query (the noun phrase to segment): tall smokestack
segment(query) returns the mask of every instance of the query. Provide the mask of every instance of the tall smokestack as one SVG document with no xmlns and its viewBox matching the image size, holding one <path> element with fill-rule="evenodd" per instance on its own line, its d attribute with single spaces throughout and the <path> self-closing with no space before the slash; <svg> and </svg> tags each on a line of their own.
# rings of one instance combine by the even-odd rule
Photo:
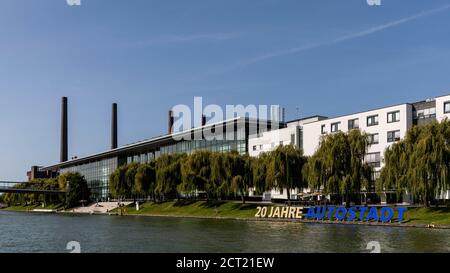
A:
<svg viewBox="0 0 450 273">
<path fill-rule="evenodd" d="M 68 114 L 67 97 L 62 97 L 61 114 L 61 137 L 60 158 L 60 162 L 66 162 L 68 159 Z"/>
<path fill-rule="evenodd" d="M 206 116 L 204 115 L 202 115 L 202 118 L 201 125 L 204 126 L 206 125 Z"/>
<path fill-rule="evenodd" d="M 173 127 L 174 121 L 173 112 L 171 109 L 168 113 L 168 134 L 172 134 L 173 132 Z"/>
<path fill-rule="evenodd" d="M 111 149 L 116 149 L 118 146 L 118 127 L 117 122 L 118 124 L 117 117 L 117 103 L 113 103 L 112 106 L 112 111 L 111 130 Z"/>
</svg>

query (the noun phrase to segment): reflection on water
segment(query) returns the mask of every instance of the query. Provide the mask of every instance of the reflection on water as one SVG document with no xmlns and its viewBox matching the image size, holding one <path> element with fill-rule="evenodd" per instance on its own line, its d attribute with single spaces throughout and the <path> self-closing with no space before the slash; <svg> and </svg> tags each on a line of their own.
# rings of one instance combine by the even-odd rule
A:
<svg viewBox="0 0 450 273">
<path fill-rule="evenodd" d="M 367 242 L 376 241 L 380 243 L 382 252 L 450 252 L 450 230 L 435 230 L 408 228 L 310 224 L 275 222 L 266 222 L 202 219 L 150 217 L 129 217 L 18 213 L 1 211 L 0 216 L 0 252 L 67 252 L 66 247 L 67 241 L 80 241 L 82 252 L 366 252 Z"/>
</svg>

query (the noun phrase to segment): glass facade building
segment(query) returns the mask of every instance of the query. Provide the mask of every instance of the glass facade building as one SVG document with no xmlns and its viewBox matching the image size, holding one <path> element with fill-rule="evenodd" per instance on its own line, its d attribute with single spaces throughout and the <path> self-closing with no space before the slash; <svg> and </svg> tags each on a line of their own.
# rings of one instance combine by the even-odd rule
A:
<svg viewBox="0 0 450 273">
<path fill-rule="evenodd" d="M 240 154 L 244 154 L 248 153 L 248 139 L 253 130 L 261 131 L 266 131 L 271 130 L 272 125 L 259 128 L 256 122 L 241 118 L 237 118 L 233 120 L 224 122 L 215 128 L 218 132 L 223 129 L 224 134 L 221 137 L 210 140 L 205 139 L 201 133 L 201 139 L 193 137 L 197 130 L 201 130 L 204 127 L 211 127 L 211 125 L 206 125 L 202 127 L 193 129 L 189 133 L 184 132 L 184 138 L 178 139 L 172 135 L 167 135 L 148 140 L 135 143 L 102 153 L 58 164 L 53 166 L 47 167 L 45 169 L 56 171 L 60 173 L 73 172 L 78 172 L 83 175 L 86 179 L 91 192 L 91 197 L 95 200 L 106 200 L 109 196 L 109 176 L 120 166 L 134 162 L 142 163 L 146 163 L 156 159 L 160 156 L 164 154 L 185 153 L 189 154 L 196 150 L 207 150 L 213 152 L 226 152 L 235 151 Z M 278 122 L 276 128 L 285 125 Z M 229 126 L 229 123 L 235 123 L 235 126 Z"/>
<path fill-rule="evenodd" d="M 79 165 L 76 165 L 65 168 L 61 168 L 60 173 L 62 174 L 68 172 L 78 172 L 84 176 L 87 181 L 89 189 L 90 189 L 92 198 L 94 199 L 104 199 L 108 197 L 109 191 L 109 176 L 117 169 L 118 165 L 118 161 L 117 157 L 113 157 Z"/>
</svg>

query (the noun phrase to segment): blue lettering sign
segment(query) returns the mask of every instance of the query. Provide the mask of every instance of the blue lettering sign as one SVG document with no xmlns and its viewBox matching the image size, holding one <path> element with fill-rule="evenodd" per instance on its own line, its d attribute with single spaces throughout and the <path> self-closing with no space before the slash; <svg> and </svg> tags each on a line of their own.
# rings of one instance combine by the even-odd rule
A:
<svg viewBox="0 0 450 273">
<path fill-rule="evenodd" d="M 376 207 L 372 207 L 370 210 L 366 219 L 367 221 L 374 220 L 374 221 L 378 221 L 377 207 L 376 209 Z"/>
<path fill-rule="evenodd" d="M 383 207 L 381 210 L 380 220 L 386 222 L 386 221 L 390 221 L 392 219 L 393 215 L 393 209 L 389 207 Z M 388 212 L 388 216 L 386 216 L 386 212 Z"/>
<path fill-rule="evenodd" d="M 399 214 L 398 215 L 398 221 L 400 224 L 403 220 L 403 216 L 404 212 L 408 209 L 403 207 L 398 207 L 397 209 Z"/>
<path fill-rule="evenodd" d="M 392 220 L 394 215 L 394 210 L 390 207 L 382 207 L 379 215 L 377 207 L 371 207 L 371 208 L 360 206 L 362 207 L 352 207 L 348 208 L 342 207 L 333 207 L 335 206 L 325 207 L 320 206 L 316 207 L 309 207 L 305 219 L 318 220 L 326 220 L 325 216 L 330 220 L 336 219 L 339 221 L 347 220 L 348 221 L 353 221 L 358 218 L 358 212 L 359 214 L 359 219 L 361 222 L 366 221 L 378 221 L 387 222 Z M 398 222 L 403 222 L 405 211 L 408 209 L 404 207 L 397 207 L 398 215 Z"/>
<path fill-rule="evenodd" d="M 344 207 L 339 207 L 336 211 L 336 218 L 340 221 L 342 221 L 345 217 L 347 213 L 347 209 Z"/>
</svg>

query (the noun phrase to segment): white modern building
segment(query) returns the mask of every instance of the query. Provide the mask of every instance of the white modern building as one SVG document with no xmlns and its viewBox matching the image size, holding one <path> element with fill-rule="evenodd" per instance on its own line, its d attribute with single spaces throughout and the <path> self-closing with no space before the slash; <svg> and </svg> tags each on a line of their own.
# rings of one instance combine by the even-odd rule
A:
<svg viewBox="0 0 450 273">
<path fill-rule="evenodd" d="M 425 124 L 434 120 L 440 121 L 446 118 L 450 118 L 450 95 L 447 95 L 412 103 L 405 103 L 331 118 L 327 118 L 323 116 L 317 116 L 291 121 L 286 123 L 286 127 L 250 137 L 249 142 L 249 152 L 250 156 L 257 156 L 261 153 L 273 150 L 280 144 L 286 145 L 293 144 L 303 149 L 305 155 L 309 156 L 313 155 L 318 148 L 322 137 L 328 134 L 341 131 L 344 132 L 357 128 L 368 134 L 370 143 L 365 160 L 374 167 L 376 177 L 384 164 L 383 159 L 384 151 L 392 144 L 404 138 L 408 129 L 415 125 Z M 273 190 L 269 193 L 265 193 L 264 199 L 287 199 L 287 193 Z M 442 194 L 441 199 L 450 199 L 450 191 Z M 295 198 L 297 191 L 292 191 L 291 196 Z M 405 196 L 404 199 L 407 203 L 409 198 Z"/>
<path fill-rule="evenodd" d="M 384 151 L 388 146 L 404 137 L 409 127 L 412 127 L 413 121 L 412 117 L 413 113 L 411 104 L 402 104 L 338 117 L 311 123 L 303 125 L 303 146 L 304 154 L 308 156 L 313 155 L 319 146 L 321 137 L 327 134 L 340 131 L 345 132 L 354 129 L 359 129 L 367 133 L 369 137 L 369 141 L 370 145 L 367 152 L 366 161 L 374 167 L 375 171 L 379 171 L 383 165 L 382 159 Z"/>
<path fill-rule="evenodd" d="M 319 116 L 313 116 L 288 122 L 285 128 L 264 132 L 257 135 L 249 135 L 249 155 L 255 157 L 264 152 L 268 152 L 274 150 L 277 146 L 282 145 L 289 145 L 293 144 L 302 149 L 303 142 L 302 137 L 302 128 L 305 124 L 322 120 L 327 119 L 327 117 Z"/>
</svg>

